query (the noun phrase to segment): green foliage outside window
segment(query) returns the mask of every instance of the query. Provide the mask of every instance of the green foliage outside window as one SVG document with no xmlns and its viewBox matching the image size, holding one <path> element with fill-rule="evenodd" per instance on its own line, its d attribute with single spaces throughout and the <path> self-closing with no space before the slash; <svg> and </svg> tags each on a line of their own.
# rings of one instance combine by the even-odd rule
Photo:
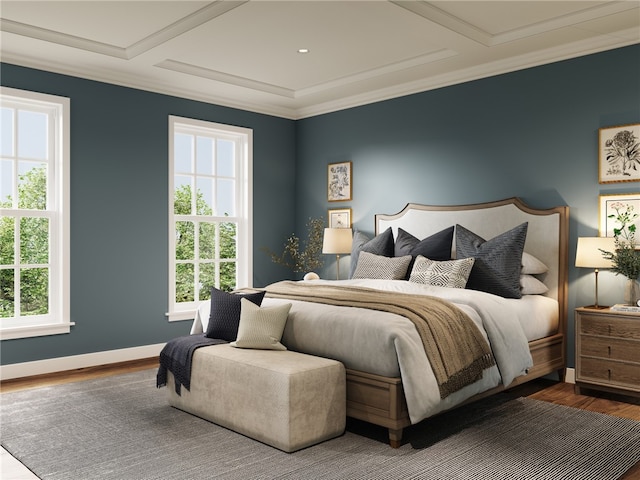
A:
<svg viewBox="0 0 640 480">
<path fill-rule="evenodd" d="M 15 259 L 15 217 L 3 216 L 0 220 L 0 264 L 7 266 L 16 263 L 30 267 L 20 269 L 20 297 L 21 311 L 18 315 L 15 311 L 15 297 L 16 271 L 13 267 L 0 269 L 0 318 L 8 318 L 20 315 L 36 315 L 47 314 L 49 310 L 49 269 L 46 265 L 49 261 L 49 222 L 47 218 L 23 216 L 20 220 L 19 259 Z M 46 210 L 46 165 L 31 169 L 19 176 L 18 193 L 18 209 Z M 1 208 L 12 208 L 13 200 L 11 196 L 7 196 L 0 204 Z"/>
<path fill-rule="evenodd" d="M 236 256 L 237 226 L 235 222 L 184 221 L 176 221 L 176 229 L 175 258 L 177 262 L 175 283 L 176 291 L 176 302 L 180 303 L 195 301 L 196 297 L 195 288 L 199 289 L 198 300 L 205 300 L 210 298 L 210 288 L 216 285 L 216 248 L 218 248 L 219 268 L 219 288 L 226 291 L 230 291 L 236 288 Z M 176 215 L 192 215 L 192 190 L 190 185 L 183 185 L 175 189 L 174 200 L 174 211 Z M 201 191 L 197 189 L 195 200 L 195 209 L 198 216 L 208 216 L 213 215 L 213 210 L 207 203 Z M 195 278 L 196 272 L 196 264 L 199 270 L 197 282 Z M 198 247 L 198 257 L 196 260 L 196 242 Z"/>
</svg>

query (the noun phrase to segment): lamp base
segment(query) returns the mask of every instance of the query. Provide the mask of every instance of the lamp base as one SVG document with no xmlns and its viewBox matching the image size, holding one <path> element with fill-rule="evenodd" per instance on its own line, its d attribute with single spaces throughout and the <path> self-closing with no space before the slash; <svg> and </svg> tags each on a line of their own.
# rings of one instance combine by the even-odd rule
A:
<svg viewBox="0 0 640 480">
<path fill-rule="evenodd" d="M 594 309 L 599 310 L 611 308 L 609 306 L 597 305 L 588 305 L 590 306 L 585 306 L 581 308 L 590 309 Z"/>
</svg>

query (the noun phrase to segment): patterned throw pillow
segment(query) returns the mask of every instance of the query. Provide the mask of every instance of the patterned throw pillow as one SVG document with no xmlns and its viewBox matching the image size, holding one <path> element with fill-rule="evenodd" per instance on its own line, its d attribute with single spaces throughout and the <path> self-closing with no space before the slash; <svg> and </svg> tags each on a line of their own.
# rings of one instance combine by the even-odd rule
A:
<svg viewBox="0 0 640 480">
<path fill-rule="evenodd" d="M 412 259 L 410 255 L 399 257 L 388 257 L 376 255 L 365 251 L 361 251 L 359 257 L 358 262 L 352 278 L 357 279 L 381 279 L 396 280 L 405 279 L 408 267 Z"/>
<path fill-rule="evenodd" d="M 231 342 L 230 345 L 238 348 L 257 349 L 286 350 L 288 349 L 280 343 L 292 304 L 289 303 L 281 305 L 265 307 L 261 307 L 257 306 L 248 300 L 243 298 L 241 301 L 241 313 L 237 339 L 235 342 Z"/>
<path fill-rule="evenodd" d="M 386 257 L 394 257 L 394 241 L 392 229 L 389 226 L 389 228 L 372 239 L 371 239 L 361 232 L 357 231 L 354 233 L 351 252 L 351 264 L 350 277 L 352 279 L 359 259 L 359 254 L 363 251 Z"/>
<path fill-rule="evenodd" d="M 408 281 L 424 284 L 436 286 L 464 289 L 467 283 L 468 278 L 474 263 L 474 258 L 471 257 L 459 260 L 437 261 L 432 260 L 420 255 L 416 259 Z"/>
<path fill-rule="evenodd" d="M 229 293 L 212 287 L 211 292 L 211 303 L 210 316 L 207 327 L 206 336 L 210 338 L 220 339 L 228 341 L 234 341 L 238 334 L 238 326 L 240 321 L 241 307 L 241 299 L 245 298 L 257 305 L 261 305 L 265 293 L 264 291 L 250 294 L 241 294 Z"/>
<path fill-rule="evenodd" d="M 475 257 L 475 262 L 467 283 L 467 288 L 483 291 L 507 298 L 521 298 L 520 279 L 523 251 L 526 238 L 528 223 L 526 222 L 487 241 L 478 235 L 459 225 L 456 225 L 456 246 L 457 258 Z"/>
</svg>

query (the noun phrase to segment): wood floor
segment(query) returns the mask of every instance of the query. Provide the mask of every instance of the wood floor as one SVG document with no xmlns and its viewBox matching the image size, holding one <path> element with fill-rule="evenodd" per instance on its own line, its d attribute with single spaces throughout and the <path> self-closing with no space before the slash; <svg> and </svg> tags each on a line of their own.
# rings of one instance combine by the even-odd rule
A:
<svg viewBox="0 0 640 480">
<path fill-rule="evenodd" d="M 560 383 L 541 379 L 516 387 L 512 392 L 520 396 L 526 396 L 535 399 L 582 409 L 640 421 L 640 398 L 622 396 L 592 391 L 587 391 L 588 395 L 575 395 L 573 385 L 568 383 Z M 85 380 L 119 374 L 127 373 L 158 367 L 157 357 L 104 366 L 84 368 L 65 372 L 8 380 L 0 382 L 0 393 L 5 393 L 34 388 Z M 1 463 L 0 477 L 14 480 L 23 479 L 38 479 L 3 450 L 0 459 Z M 640 480 L 640 463 L 638 463 L 620 480 Z"/>
</svg>

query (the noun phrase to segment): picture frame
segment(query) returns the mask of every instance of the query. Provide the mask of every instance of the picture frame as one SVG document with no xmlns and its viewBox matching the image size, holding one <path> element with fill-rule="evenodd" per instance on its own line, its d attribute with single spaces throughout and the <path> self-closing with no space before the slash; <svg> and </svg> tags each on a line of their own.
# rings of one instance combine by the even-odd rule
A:
<svg viewBox="0 0 640 480">
<path fill-rule="evenodd" d="M 640 124 L 630 124 L 603 128 L 599 128 L 599 184 L 640 181 Z"/>
<path fill-rule="evenodd" d="M 352 211 L 349 207 L 344 209 L 338 209 L 328 210 L 329 228 L 352 228 L 351 217 L 351 213 Z"/>
<path fill-rule="evenodd" d="M 327 193 L 329 202 L 348 201 L 352 199 L 352 162 L 346 162 L 334 163 L 328 164 L 327 177 L 327 184 L 328 188 Z"/>
<path fill-rule="evenodd" d="M 628 213 L 631 206 L 634 213 L 639 215 L 634 222 L 639 233 L 640 231 L 640 193 L 632 193 L 630 194 L 605 194 L 599 196 L 599 235 L 605 237 L 614 237 L 614 228 L 619 228 L 620 224 L 611 216 L 620 213 Z"/>
</svg>

